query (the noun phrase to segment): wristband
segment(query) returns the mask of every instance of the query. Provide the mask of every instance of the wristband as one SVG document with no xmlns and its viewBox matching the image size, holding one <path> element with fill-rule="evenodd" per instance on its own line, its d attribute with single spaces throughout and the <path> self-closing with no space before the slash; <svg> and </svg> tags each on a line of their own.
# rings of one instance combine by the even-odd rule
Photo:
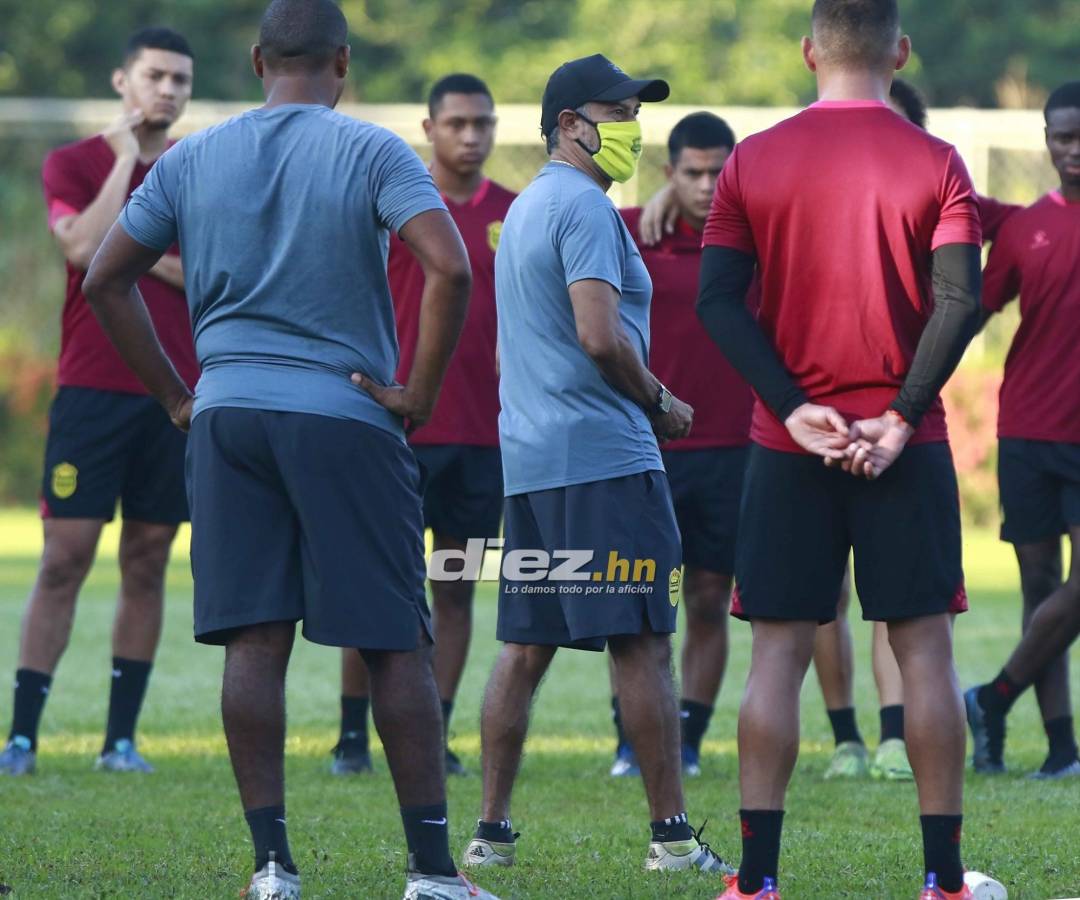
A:
<svg viewBox="0 0 1080 900">
<path fill-rule="evenodd" d="M 900 423 L 910 428 L 914 428 L 904 417 L 901 413 L 894 409 L 891 408 L 886 411 L 885 415 L 894 417 Z"/>
</svg>

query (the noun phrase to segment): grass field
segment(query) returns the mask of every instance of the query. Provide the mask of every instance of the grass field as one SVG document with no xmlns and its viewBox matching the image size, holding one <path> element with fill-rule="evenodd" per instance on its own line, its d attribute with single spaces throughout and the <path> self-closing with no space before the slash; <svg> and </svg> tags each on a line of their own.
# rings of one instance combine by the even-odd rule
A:
<svg viewBox="0 0 1080 900">
<path fill-rule="evenodd" d="M 110 628 L 117 578 L 114 533 L 108 536 L 81 600 L 73 640 L 58 672 L 42 726 L 38 775 L 24 780 L 0 779 L 0 883 L 11 887 L 13 898 L 234 898 L 250 873 L 249 840 L 230 773 L 217 707 L 222 652 L 191 641 L 191 586 L 185 553 L 178 553 L 170 568 L 166 632 L 143 716 L 140 747 L 159 769 L 153 776 L 109 776 L 90 771 L 101 740 L 107 697 Z M 506 898 L 713 898 L 718 886 L 705 876 L 646 876 L 641 869 L 648 838 L 647 812 L 640 782 L 607 778 L 612 747 L 605 662 L 599 654 L 561 653 L 535 707 L 528 752 L 515 797 L 514 823 L 522 831 L 516 868 L 482 875 L 482 883 Z M 339 658 L 334 651 L 298 642 L 289 681 L 288 795 L 291 841 L 309 898 L 400 898 L 404 865 L 402 831 L 384 758 L 376 752 L 376 774 L 342 782 L 327 775 L 328 751 L 336 739 Z M 920 842 L 913 785 L 822 782 L 832 744 L 817 685 L 811 676 L 805 688 L 802 754 L 789 798 L 781 878 L 785 900 L 822 897 L 915 898 L 920 880 Z M 1011 720 L 1008 776 L 992 780 L 968 777 L 965 862 L 996 873 L 1017 900 L 1074 897 L 1080 894 L 1080 861 L 1075 834 L 1080 822 L 1080 782 L 1036 785 L 1021 776 L 1041 763 L 1044 741 L 1033 700 L 1025 696 Z M 1017 580 L 1011 552 L 988 533 L 969 534 L 966 562 L 973 609 L 957 626 L 958 658 L 964 684 L 994 674 L 1017 635 Z M 739 858 L 734 724 L 748 661 L 748 627 L 735 622 L 731 668 L 705 745 L 703 777 L 686 785 L 692 821 L 710 818 L 706 839 L 724 855 Z M 7 729 L 11 700 L 6 673 L 14 670 L 21 610 L 37 564 L 38 528 L 32 513 L 0 513 L 0 724 Z M 480 592 L 474 648 L 453 725 L 454 745 L 475 772 L 479 764 L 478 708 L 480 693 L 494 655 L 494 593 L 489 585 Z M 871 744 L 878 728 L 869 659 L 869 627 L 857 621 L 857 695 L 861 727 Z M 475 775 L 450 784 L 453 849 L 460 853 L 479 809 L 479 780 Z"/>
</svg>

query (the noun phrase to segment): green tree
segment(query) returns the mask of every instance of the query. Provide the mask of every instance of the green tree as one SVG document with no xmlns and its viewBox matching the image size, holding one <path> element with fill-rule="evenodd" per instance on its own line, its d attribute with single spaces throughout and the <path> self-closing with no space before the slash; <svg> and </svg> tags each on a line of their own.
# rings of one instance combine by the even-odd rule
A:
<svg viewBox="0 0 1080 900">
<path fill-rule="evenodd" d="M 672 82 L 674 100 L 687 103 L 796 104 L 812 98 L 813 81 L 802 65 L 797 41 L 807 31 L 811 0 L 549 0 L 341 0 L 352 27 L 354 59 L 349 97 L 370 102 L 417 101 L 436 77 L 452 70 L 474 71 L 486 78 L 501 102 L 535 102 L 549 73 L 563 60 L 601 51 L 631 71 L 660 74 Z M 264 0 L 133 0 L 103 3 L 92 0 L 0 0 L 0 94 L 61 97 L 110 96 L 108 76 L 130 31 L 142 25 L 167 23 L 186 33 L 197 51 L 197 97 L 256 100 L 260 93 L 248 65 L 248 49 L 255 39 Z M 1080 4 L 1075 0 L 904 0 L 903 13 L 918 54 L 909 73 L 937 105 L 1037 104 L 1049 89 L 1074 75 L 1080 36 Z"/>
</svg>

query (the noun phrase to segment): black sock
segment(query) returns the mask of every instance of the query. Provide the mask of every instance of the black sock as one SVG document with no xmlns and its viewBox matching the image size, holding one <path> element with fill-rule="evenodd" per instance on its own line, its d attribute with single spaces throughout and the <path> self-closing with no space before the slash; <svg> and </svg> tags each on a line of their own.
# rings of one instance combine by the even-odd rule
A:
<svg viewBox="0 0 1080 900">
<path fill-rule="evenodd" d="M 743 852 L 738 875 L 738 887 L 741 892 L 753 894 L 761 890 L 766 877 L 777 879 L 783 817 L 784 810 L 740 810 Z"/>
<path fill-rule="evenodd" d="M 671 817 L 650 823 L 653 841 L 664 842 L 688 840 L 692 838 L 693 834 L 688 823 L 687 813 L 685 811 Z"/>
<path fill-rule="evenodd" d="M 923 837 L 925 870 L 927 874 L 931 872 L 936 873 L 939 886 L 945 891 L 952 893 L 962 890 L 964 882 L 964 871 L 960 856 L 960 849 L 963 815 L 924 815 L 920 817 Z"/>
<path fill-rule="evenodd" d="M 341 707 L 341 727 L 340 742 L 346 741 L 359 743 L 364 750 L 368 750 L 368 732 L 367 727 L 369 704 L 369 698 L 365 696 L 350 696 L 342 695 L 340 699 Z"/>
<path fill-rule="evenodd" d="M 1067 765 L 1077 759 L 1077 745 L 1075 739 L 1073 727 L 1073 718 L 1069 716 L 1064 716 L 1044 721 L 1044 727 L 1047 735 L 1049 747 L 1048 762 L 1056 768 Z"/>
<path fill-rule="evenodd" d="M 618 697 L 612 697 L 611 703 L 612 711 L 612 718 L 617 734 L 618 748 L 629 747 L 629 742 L 622 726 L 621 712 Z"/>
<path fill-rule="evenodd" d="M 117 741 L 124 739 L 133 741 L 136 724 L 144 698 L 151 669 L 153 663 L 113 657 L 112 664 L 112 677 L 106 734 L 103 753 L 113 749 Z"/>
<path fill-rule="evenodd" d="M 832 727 L 835 743 L 839 745 L 845 742 L 864 743 L 856 723 L 854 706 L 826 711 Z M 774 873 L 764 873 L 773 878 Z"/>
<path fill-rule="evenodd" d="M 445 700 L 440 700 L 442 711 L 443 723 L 444 743 L 449 735 L 449 726 L 454 704 L 454 699 Z"/>
<path fill-rule="evenodd" d="M 9 740 L 19 735 L 30 741 L 31 749 L 36 751 L 38 730 L 41 715 L 53 679 L 50 675 L 29 669 L 17 669 L 15 678 L 13 716 Z"/>
<path fill-rule="evenodd" d="M 457 874 L 457 869 L 451 857 L 448 843 L 447 804 L 443 803 L 424 806 L 404 807 L 400 809 L 413 870 L 426 875 L 436 875 L 453 876 Z"/>
<path fill-rule="evenodd" d="M 245 818 L 250 828 L 255 854 L 255 872 L 261 869 L 267 864 L 271 850 L 275 853 L 275 861 L 291 874 L 296 874 L 297 870 L 292 859 L 287 836 L 284 805 L 277 805 L 245 811 Z"/>
<path fill-rule="evenodd" d="M 983 685 L 978 689 L 977 699 L 980 706 L 984 711 L 992 714 L 1007 715 L 1013 705 L 1025 688 L 1014 680 L 1002 669 L 998 676 L 991 682 Z"/>
<path fill-rule="evenodd" d="M 684 699 L 681 703 L 681 714 L 680 718 L 682 743 L 699 752 L 703 737 L 708 727 L 713 710 L 712 707 L 698 702 Z"/>
<path fill-rule="evenodd" d="M 497 843 L 513 843 L 517 836 L 512 830 L 512 823 L 510 819 L 493 822 L 488 822 L 478 819 L 475 837 L 479 839 Z"/>
<path fill-rule="evenodd" d="M 904 740 L 904 708 L 902 704 L 898 704 L 881 707 L 879 712 L 880 722 L 880 742 L 892 739 Z"/>
</svg>

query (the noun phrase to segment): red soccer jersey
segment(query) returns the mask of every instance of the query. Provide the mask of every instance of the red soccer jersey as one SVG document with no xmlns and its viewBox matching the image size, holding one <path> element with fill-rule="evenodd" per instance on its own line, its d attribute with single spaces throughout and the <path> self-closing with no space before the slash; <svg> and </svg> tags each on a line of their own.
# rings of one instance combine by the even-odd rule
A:
<svg viewBox="0 0 1080 900">
<path fill-rule="evenodd" d="M 66 263 L 67 278 L 66 298 L 62 314 L 58 383 L 63 386 L 74 386 L 145 395 L 147 390 L 124 362 L 100 326 L 81 291 L 85 272 L 72 266 Z M 81 212 L 91 204 L 102 188 L 115 162 L 115 155 L 103 137 L 96 136 L 54 150 L 45 159 L 42 175 L 50 231 L 59 219 Z M 138 283 L 159 339 L 178 372 L 191 388 L 199 378 L 199 368 L 193 344 L 190 316 L 184 292 L 152 276 L 144 276 Z M 141 183 L 151 167 L 139 162 L 134 169 L 128 189 L 128 197 Z M 167 252 L 176 255 L 179 248 L 173 247 Z"/>
<path fill-rule="evenodd" d="M 655 247 L 638 246 L 653 283 L 650 328 L 649 369 L 677 397 L 694 407 L 694 423 L 689 437 L 664 444 L 662 450 L 695 450 L 746 445 L 749 441 L 753 395 L 748 385 L 714 344 L 697 317 L 695 309 L 701 254 L 701 234 L 681 219 L 672 235 L 666 235 Z M 628 228 L 637 242 L 641 208 L 620 211 Z"/>
<path fill-rule="evenodd" d="M 956 150 L 874 101 L 819 103 L 768 130 L 741 142 L 723 168 L 704 235 L 704 244 L 734 248 L 757 257 L 761 279 L 759 322 L 792 377 L 813 401 L 836 407 L 849 420 L 880 416 L 897 397 L 933 305 L 931 277 L 932 250 L 950 243 L 982 244 L 979 215 L 970 178 Z M 758 399 L 753 414 L 751 440 L 774 450 L 801 452 L 779 420 Z M 944 410 L 939 398 L 921 421 L 911 443 L 948 440 Z"/>
<path fill-rule="evenodd" d="M 1000 396 L 998 436 L 1080 444 L 1080 203 L 1069 203 L 1056 191 L 1008 219 L 992 249 L 984 275 L 983 306 L 996 312 L 1019 293 L 1021 320 L 1006 361 Z"/>
<path fill-rule="evenodd" d="M 486 179 L 472 198 L 463 205 L 443 197 L 464 241 L 472 267 L 473 283 L 467 318 L 458 344 L 447 371 L 437 404 L 430 421 L 410 435 L 410 443 L 421 445 L 446 444 L 497 446 L 499 403 L 495 356 L 497 332 L 494 273 L 494 259 L 503 220 L 515 194 Z M 422 269 L 403 241 L 395 234 L 391 238 L 388 266 L 388 280 L 394 304 L 400 352 L 397 381 L 406 383 L 414 359 L 424 278 Z"/>
<path fill-rule="evenodd" d="M 995 242 L 1003 224 L 1015 213 L 1024 208 L 1020 205 L 1008 204 L 983 195 L 975 195 L 978 206 L 983 238 L 984 242 Z"/>
</svg>

